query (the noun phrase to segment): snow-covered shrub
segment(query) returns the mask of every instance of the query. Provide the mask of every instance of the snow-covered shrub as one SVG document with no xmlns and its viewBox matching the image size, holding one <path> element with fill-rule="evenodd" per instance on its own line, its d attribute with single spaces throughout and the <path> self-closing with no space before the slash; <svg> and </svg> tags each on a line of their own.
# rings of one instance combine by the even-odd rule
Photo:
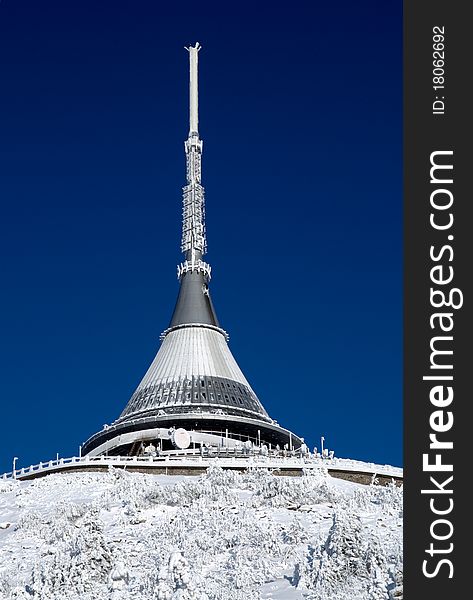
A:
<svg viewBox="0 0 473 600">
<path fill-rule="evenodd" d="M 119 505 L 123 507 L 125 515 L 132 517 L 140 510 L 149 505 L 148 497 L 151 489 L 155 487 L 160 487 L 158 483 L 141 473 L 130 473 L 122 469 L 109 467 L 107 476 L 108 487 L 98 500 L 98 506 L 109 510 L 114 505 Z"/>
<path fill-rule="evenodd" d="M 20 482 L 17 480 L 8 479 L 10 480 L 4 480 L 0 479 L 0 494 L 6 493 L 17 492 L 20 488 Z"/>
<path fill-rule="evenodd" d="M 403 508 L 403 487 L 391 482 L 384 486 L 376 484 L 355 489 L 353 494 L 343 499 L 343 504 L 352 510 L 359 510 L 374 511 L 378 512 L 381 507 L 382 513 L 402 518 Z"/>
<path fill-rule="evenodd" d="M 309 476 L 304 476 L 292 479 L 292 478 L 269 475 L 261 478 L 259 485 L 255 486 L 253 497 L 253 506 L 281 507 L 309 505 L 315 505 L 323 503 L 332 503 L 337 501 L 340 497 L 340 493 L 334 488 L 329 485 L 328 481 L 325 477 Z M 254 479 L 251 484 L 254 485 Z"/>
<path fill-rule="evenodd" d="M 236 487 L 241 486 L 242 476 L 238 471 L 234 471 L 229 469 L 224 469 L 217 465 L 211 465 L 207 470 L 204 476 L 207 479 L 214 485 L 224 486 L 228 488 Z"/>
<path fill-rule="evenodd" d="M 123 595 L 123 592 L 127 589 L 130 577 L 128 569 L 124 560 L 118 560 L 111 569 L 108 576 L 109 590 L 113 593 L 110 595 L 114 598 L 121 599 Z"/>
<path fill-rule="evenodd" d="M 403 576 L 402 565 L 398 565 L 393 569 L 391 570 L 390 575 L 391 582 L 388 586 L 389 594 L 389 600 L 403 600 Z"/>
<path fill-rule="evenodd" d="M 31 596 L 26 585 L 16 585 L 12 588 L 0 580 L 0 599 L 11 600 L 31 600 Z"/>
<path fill-rule="evenodd" d="M 361 574 L 364 570 L 364 565 L 362 559 L 362 528 L 361 521 L 358 515 L 344 510 L 335 510 L 333 517 L 333 524 L 329 532 L 324 548 L 325 553 L 331 561 L 333 567 L 332 572 L 336 579 L 352 573 Z"/>
<path fill-rule="evenodd" d="M 391 581 L 388 565 L 388 559 L 385 548 L 380 538 L 375 531 L 369 537 L 365 549 L 363 558 L 366 568 L 366 574 L 368 581 L 367 591 L 369 600 L 386 600 L 387 596 L 388 587 Z"/>
<path fill-rule="evenodd" d="M 266 468 L 254 467 L 249 467 L 245 472 L 239 475 L 242 485 L 243 489 L 253 491 L 257 490 L 266 482 L 274 478 L 272 470 Z"/>
<path fill-rule="evenodd" d="M 286 544 L 292 546 L 307 542 L 308 540 L 308 535 L 306 529 L 302 525 L 300 519 L 296 516 L 290 523 L 288 526 L 282 526 L 282 541 Z"/>
<path fill-rule="evenodd" d="M 255 590 L 264 583 L 273 580 L 277 574 L 277 570 L 274 563 L 266 554 L 261 552 L 259 548 L 251 545 L 248 545 L 243 548 L 238 547 L 232 550 L 225 566 L 225 571 L 227 575 L 228 584 L 235 588 L 249 591 Z"/>
<path fill-rule="evenodd" d="M 389 512 L 392 514 L 397 514 L 402 517 L 403 505 L 403 488 L 393 481 L 384 486 L 374 485 L 367 487 L 367 492 L 369 495 L 372 503 L 382 507 L 384 512 Z"/>
<path fill-rule="evenodd" d="M 210 600 L 204 589 L 205 585 L 203 578 L 195 574 L 190 567 L 189 563 L 179 551 L 171 552 L 167 566 L 161 567 L 158 577 L 158 584 L 156 590 L 156 600 Z"/>
<path fill-rule="evenodd" d="M 22 514 L 19 519 L 16 526 L 16 530 L 21 530 L 26 535 L 31 534 L 35 536 L 42 534 L 40 532 L 43 527 L 44 517 L 37 511 L 30 511 Z"/>
<path fill-rule="evenodd" d="M 149 490 L 147 497 L 148 502 L 156 504 L 162 504 L 170 506 L 189 506 L 202 499 L 215 505 L 220 505 L 225 506 L 238 502 L 238 497 L 235 491 L 226 485 L 222 484 L 217 476 L 204 474 L 199 480 L 190 482 L 182 481 L 171 487 L 157 486 Z"/>
<path fill-rule="evenodd" d="M 352 597 L 366 598 L 370 600 L 388 600 L 388 587 L 390 580 L 388 561 L 383 544 L 376 534 L 364 535 L 361 521 L 357 514 L 348 510 L 337 509 L 334 513 L 332 526 L 323 545 L 309 547 L 305 563 L 298 565 L 296 575 L 298 587 L 312 592 L 308 597 L 314 600 L 342 597 L 351 588 Z"/>
<path fill-rule="evenodd" d="M 50 533 L 47 545 L 43 554 L 34 565 L 30 590 L 33 598 L 40 600 L 51 600 L 56 598 L 75 599 L 82 595 L 90 593 L 102 584 L 102 591 L 105 590 L 112 563 L 110 550 L 103 534 L 103 525 L 94 509 L 81 507 L 76 511 L 72 507 L 61 512 L 50 522 Z"/>
</svg>

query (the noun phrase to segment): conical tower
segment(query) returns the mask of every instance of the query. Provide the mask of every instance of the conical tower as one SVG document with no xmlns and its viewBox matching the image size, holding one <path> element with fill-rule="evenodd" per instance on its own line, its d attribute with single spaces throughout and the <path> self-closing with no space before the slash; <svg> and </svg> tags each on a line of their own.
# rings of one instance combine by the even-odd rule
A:
<svg viewBox="0 0 473 600">
<path fill-rule="evenodd" d="M 234 449 L 244 446 L 263 444 L 291 448 L 300 446 L 302 440 L 271 419 L 243 374 L 229 348 L 227 334 L 220 326 L 210 296 L 209 286 L 211 267 L 202 259 L 207 249 L 206 239 L 204 190 L 201 179 L 201 163 L 203 144 L 198 132 L 198 54 L 201 48 L 197 42 L 194 47 L 188 47 L 190 66 L 190 113 L 188 138 L 185 142 L 187 184 L 183 189 L 183 218 L 181 248 L 185 259 L 177 268 L 180 285 L 179 293 L 169 327 L 161 336 L 162 343 L 155 358 L 119 418 L 112 424 L 90 438 L 83 444 L 83 453 L 92 455 L 105 454 L 133 455 L 141 453 L 146 444 L 152 444 L 163 451 L 200 446 Z"/>
</svg>

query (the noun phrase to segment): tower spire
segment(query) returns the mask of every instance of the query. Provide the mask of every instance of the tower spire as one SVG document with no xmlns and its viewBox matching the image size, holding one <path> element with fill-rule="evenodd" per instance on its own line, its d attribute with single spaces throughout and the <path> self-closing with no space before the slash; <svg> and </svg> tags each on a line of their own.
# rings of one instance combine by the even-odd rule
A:
<svg viewBox="0 0 473 600">
<path fill-rule="evenodd" d="M 189 53 L 189 98 L 190 102 L 189 119 L 189 133 L 188 138 L 185 142 L 186 162 L 186 175 L 187 183 L 183 190 L 183 220 L 181 244 L 181 250 L 185 255 L 185 261 L 178 268 L 178 276 L 180 279 L 185 272 L 199 270 L 210 280 L 210 266 L 201 260 L 207 249 L 206 241 L 205 220 L 204 188 L 201 183 L 201 160 L 203 144 L 199 137 L 198 128 L 198 53 L 202 47 L 198 42 L 193 46 L 186 48 Z"/>
<path fill-rule="evenodd" d="M 201 162 L 203 143 L 199 138 L 198 127 L 198 53 L 202 47 L 197 43 L 187 48 L 189 55 L 189 134 L 185 142 L 186 164 L 186 176 L 187 182 L 183 189 L 183 198 L 181 250 L 184 254 L 184 261 L 176 267 L 180 285 L 179 294 L 170 324 L 171 328 L 185 324 L 198 323 L 220 327 L 212 304 L 208 287 L 211 274 L 211 267 L 201 259 L 207 250 L 206 242 L 204 188 L 201 182 Z"/>
</svg>

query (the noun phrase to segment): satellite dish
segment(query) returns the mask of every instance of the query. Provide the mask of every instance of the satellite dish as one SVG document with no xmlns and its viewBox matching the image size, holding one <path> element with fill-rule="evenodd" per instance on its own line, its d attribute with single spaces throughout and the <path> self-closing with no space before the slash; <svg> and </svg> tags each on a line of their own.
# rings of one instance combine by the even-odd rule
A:
<svg viewBox="0 0 473 600">
<path fill-rule="evenodd" d="M 174 446 L 179 449 L 186 449 L 190 446 L 191 440 L 189 432 L 182 428 L 178 428 L 172 433 L 171 440 Z"/>
</svg>

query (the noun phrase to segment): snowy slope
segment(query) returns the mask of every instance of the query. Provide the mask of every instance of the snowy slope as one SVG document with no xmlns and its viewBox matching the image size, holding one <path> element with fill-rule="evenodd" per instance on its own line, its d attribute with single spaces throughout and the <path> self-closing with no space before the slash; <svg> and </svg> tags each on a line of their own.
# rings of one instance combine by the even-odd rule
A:
<svg viewBox="0 0 473 600">
<path fill-rule="evenodd" d="M 402 599 L 402 490 L 393 486 L 364 486 L 333 478 L 323 472 L 299 477 L 280 477 L 258 470 L 240 474 L 213 467 L 201 477 L 154 476 L 112 469 L 107 473 L 70 473 L 50 475 L 30 482 L 0 481 L 0 597 L 45 600 L 259 600 L 365 600 Z"/>
</svg>

